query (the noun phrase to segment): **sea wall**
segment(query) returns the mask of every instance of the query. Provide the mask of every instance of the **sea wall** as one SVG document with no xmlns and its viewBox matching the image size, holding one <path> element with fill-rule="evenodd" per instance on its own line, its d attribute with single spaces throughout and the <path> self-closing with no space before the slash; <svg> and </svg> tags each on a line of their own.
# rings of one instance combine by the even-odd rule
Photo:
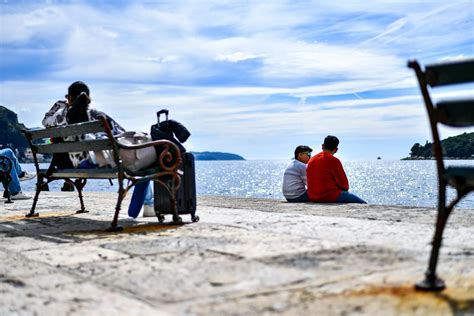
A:
<svg viewBox="0 0 474 316">
<path fill-rule="evenodd" d="M 112 218 L 116 197 L 115 193 L 85 192 L 86 214 L 73 214 L 80 206 L 75 192 L 42 192 L 38 204 L 39 218 L 25 219 L 23 215 L 30 209 L 32 199 L 4 205 L 4 198 L 0 203 L 0 315 L 110 315 L 305 315 L 376 315 L 383 311 L 383 315 L 449 315 L 474 313 L 474 210 L 454 211 L 446 230 L 439 265 L 439 275 L 445 279 L 448 288 L 440 294 L 414 292 L 413 283 L 421 279 L 427 263 L 435 216 L 435 209 L 386 206 L 336 204 L 292 204 L 276 200 L 217 197 L 198 197 L 199 222 L 191 224 L 189 216 L 184 216 L 185 225 L 158 224 L 156 218 L 129 219 L 126 215 L 127 197 L 119 223 L 125 229 L 118 233 L 105 233 Z"/>
</svg>

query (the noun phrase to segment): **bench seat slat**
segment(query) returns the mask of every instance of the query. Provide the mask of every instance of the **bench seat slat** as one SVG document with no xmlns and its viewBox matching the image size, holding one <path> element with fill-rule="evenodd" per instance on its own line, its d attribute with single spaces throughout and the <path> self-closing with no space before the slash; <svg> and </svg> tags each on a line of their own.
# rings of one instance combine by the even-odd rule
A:
<svg viewBox="0 0 474 316">
<path fill-rule="evenodd" d="M 459 61 L 433 64 L 431 65 L 427 65 L 425 69 L 427 83 L 432 87 L 461 83 L 471 82 L 474 81 L 474 59 L 467 59 Z"/>
<path fill-rule="evenodd" d="M 453 183 L 455 181 L 461 181 L 466 183 L 469 187 L 473 188 L 474 186 L 474 167 L 448 167 L 446 170 L 444 177 L 449 183 Z"/>
<path fill-rule="evenodd" d="M 91 121 L 88 122 L 73 124 L 65 126 L 61 126 L 49 128 L 35 129 L 31 129 L 26 132 L 31 136 L 32 140 L 40 139 L 45 138 L 59 137 L 63 137 L 79 135 L 83 134 L 90 133 L 104 132 L 104 128 L 101 121 Z"/>
<path fill-rule="evenodd" d="M 88 140 L 77 142 L 66 142 L 60 143 L 46 144 L 34 145 L 37 152 L 43 154 L 49 154 L 65 152 L 76 152 L 91 151 L 108 150 L 112 149 L 109 139 L 101 139 L 99 140 Z"/>
<path fill-rule="evenodd" d="M 449 126 L 458 127 L 466 127 L 474 125 L 474 99 L 469 100 L 464 100 L 442 101 L 437 104 L 436 110 L 439 121 L 444 124 Z"/>
<path fill-rule="evenodd" d="M 51 177 L 62 178 L 78 178 L 99 179 L 112 179 L 117 178 L 118 172 L 118 168 L 100 168 L 98 169 L 62 169 L 52 174 Z M 48 169 L 41 169 L 39 172 L 40 175 L 45 175 Z"/>
</svg>

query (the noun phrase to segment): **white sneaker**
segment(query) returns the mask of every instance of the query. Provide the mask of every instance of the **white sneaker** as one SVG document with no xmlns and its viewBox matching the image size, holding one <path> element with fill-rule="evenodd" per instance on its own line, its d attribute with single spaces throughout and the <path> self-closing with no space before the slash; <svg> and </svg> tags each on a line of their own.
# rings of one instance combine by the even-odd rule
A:
<svg viewBox="0 0 474 316">
<path fill-rule="evenodd" d="M 28 196 L 24 194 L 24 193 L 20 191 L 21 192 L 15 193 L 17 194 L 12 194 L 11 197 L 12 200 L 24 200 L 31 199 L 31 196 Z"/>
<path fill-rule="evenodd" d="M 144 205 L 143 208 L 143 217 L 155 217 L 156 215 L 154 210 L 154 206 L 152 205 Z"/>
<path fill-rule="evenodd" d="M 29 173 L 25 171 L 22 177 L 18 179 L 21 181 L 25 181 L 30 180 L 36 177 L 36 173 Z"/>
</svg>

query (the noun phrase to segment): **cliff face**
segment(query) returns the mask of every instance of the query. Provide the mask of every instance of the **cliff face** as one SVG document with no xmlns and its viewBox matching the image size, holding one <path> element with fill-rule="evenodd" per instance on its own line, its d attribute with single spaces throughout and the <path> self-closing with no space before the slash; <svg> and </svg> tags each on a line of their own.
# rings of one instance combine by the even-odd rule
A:
<svg viewBox="0 0 474 316">
<path fill-rule="evenodd" d="M 23 153 L 28 146 L 27 140 L 21 132 L 22 129 L 26 128 L 24 124 L 19 123 L 17 114 L 11 111 L 5 107 L 0 105 L 0 144 L 4 148 L 9 147 L 13 149 L 18 149 L 19 153 Z"/>
</svg>

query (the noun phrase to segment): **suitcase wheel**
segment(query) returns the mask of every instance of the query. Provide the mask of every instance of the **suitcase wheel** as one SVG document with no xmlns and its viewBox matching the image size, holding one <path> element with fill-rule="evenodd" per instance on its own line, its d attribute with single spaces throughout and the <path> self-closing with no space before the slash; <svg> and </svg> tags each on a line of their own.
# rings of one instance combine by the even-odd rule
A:
<svg viewBox="0 0 474 316">
<path fill-rule="evenodd" d="M 165 219 L 165 216 L 161 214 L 158 214 L 157 216 L 159 223 L 163 223 Z"/>
<path fill-rule="evenodd" d="M 173 215 L 173 223 L 178 224 L 182 224 L 183 222 L 182 218 L 179 216 Z"/>
<path fill-rule="evenodd" d="M 200 220 L 199 216 L 197 216 L 191 215 L 192 222 L 198 222 Z"/>
</svg>

